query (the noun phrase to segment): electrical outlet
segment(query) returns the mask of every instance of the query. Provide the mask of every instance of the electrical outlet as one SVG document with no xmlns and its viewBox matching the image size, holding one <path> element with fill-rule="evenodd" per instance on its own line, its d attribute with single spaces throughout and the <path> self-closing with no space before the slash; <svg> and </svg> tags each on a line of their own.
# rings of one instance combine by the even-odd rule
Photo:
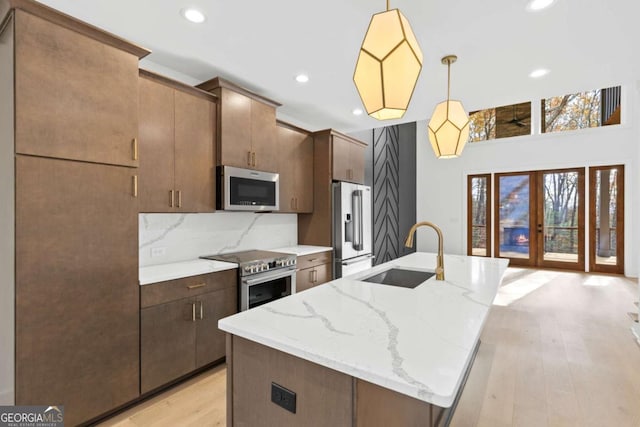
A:
<svg viewBox="0 0 640 427">
<path fill-rule="evenodd" d="M 296 393 L 281 386 L 277 384 L 272 382 L 271 395 L 271 401 L 281 407 L 295 414 L 296 412 Z"/>
<path fill-rule="evenodd" d="M 166 247 L 153 247 L 155 248 L 151 248 L 151 257 L 157 257 L 164 256 L 166 253 Z"/>
</svg>

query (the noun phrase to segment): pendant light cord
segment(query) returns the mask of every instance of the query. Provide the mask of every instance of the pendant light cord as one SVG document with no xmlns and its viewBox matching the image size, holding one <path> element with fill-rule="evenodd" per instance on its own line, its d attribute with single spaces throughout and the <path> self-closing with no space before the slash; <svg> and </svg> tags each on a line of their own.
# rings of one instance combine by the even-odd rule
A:
<svg viewBox="0 0 640 427">
<path fill-rule="evenodd" d="M 447 101 L 449 101 L 450 97 L 450 72 L 451 62 L 449 61 L 447 62 L 448 66 L 448 79 L 447 96 Z"/>
<path fill-rule="evenodd" d="M 390 9 L 390 0 L 387 0 L 386 3 L 386 10 L 389 11 Z"/>
</svg>

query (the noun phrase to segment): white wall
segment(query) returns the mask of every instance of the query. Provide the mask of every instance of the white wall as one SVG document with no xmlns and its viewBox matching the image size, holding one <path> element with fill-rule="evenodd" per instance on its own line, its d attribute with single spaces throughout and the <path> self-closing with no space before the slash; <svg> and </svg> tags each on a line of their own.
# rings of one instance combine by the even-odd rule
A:
<svg viewBox="0 0 640 427">
<path fill-rule="evenodd" d="M 209 214 L 139 214 L 139 267 L 196 259 L 201 256 L 255 249 L 271 249 L 297 245 L 297 214 L 262 214 L 243 212 L 217 212 Z"/>
<path fill-rule="evenodd" d="M 443 229 L 445 252 L 466 255 L 466 178 L 468 174 L 518 171 L 617 164 L 625 164 L 625 275 L 638 277 L 640 231 L 639 198 L 640 180 L 637 172 L 639 133 L 631 119 L 636 115 L 638 94 L 634 85 L 629 87 L 623 86 L 622 125 L 550 134 L 540 134 L 467 144 L 461 157 L 457 159 L 437 160 L 431 148 L 426 130 L 428 121 L 418 122 L 417 141 L 417 221 L 428 220 L 439 225 Z M 429 229 L 418 230 L 418 249 L 422 251 L 436 251 L 436 236 Z M 535 99 L 532 105 L 541 105 Z M 534 123 L 539 121 L 534 113 Z"/>
<path fill-rule="evenodd" d="M 13 23 L 10 23 L 0 37 L 0 73 L 3 77 L 0 81 L 0 232 L 0 405 L 14 405 L 14 329 L 15 249 L 15 234 L 14 225 L 15 221 L 14 174 L 14 135 L 13 84 Z"/>
</svg>

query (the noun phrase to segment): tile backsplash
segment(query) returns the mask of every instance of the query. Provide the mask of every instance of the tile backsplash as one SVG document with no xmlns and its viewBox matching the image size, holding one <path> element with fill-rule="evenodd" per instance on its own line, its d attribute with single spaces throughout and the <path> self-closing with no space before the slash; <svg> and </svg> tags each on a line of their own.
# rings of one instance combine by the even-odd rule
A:
<svg viewBox="0 0 640 427">
<path fill-rule="evenodd" d="M 208 214 L 139 214 L 139 267 L 196 259 L 200 256 L 254 249 L 270 249 L 297 245 L 297 214 L 269 214 L 234 212 L 217 212 Z"/>
</svg>

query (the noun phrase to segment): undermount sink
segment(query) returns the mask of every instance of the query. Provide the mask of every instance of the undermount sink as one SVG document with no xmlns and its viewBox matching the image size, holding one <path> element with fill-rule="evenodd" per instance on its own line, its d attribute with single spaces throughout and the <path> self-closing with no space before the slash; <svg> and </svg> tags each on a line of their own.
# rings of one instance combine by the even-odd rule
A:
<svg viewBox="0 0 640 427">
<path fill-rule="evenodd" d="M 411 270 L 396 268 L 392 268 L 376 274 L 362 279 L 362 281 L 393 286 L 403 287 L 413 289 L 436 274 L 434 272 Z"/>
</svg>

